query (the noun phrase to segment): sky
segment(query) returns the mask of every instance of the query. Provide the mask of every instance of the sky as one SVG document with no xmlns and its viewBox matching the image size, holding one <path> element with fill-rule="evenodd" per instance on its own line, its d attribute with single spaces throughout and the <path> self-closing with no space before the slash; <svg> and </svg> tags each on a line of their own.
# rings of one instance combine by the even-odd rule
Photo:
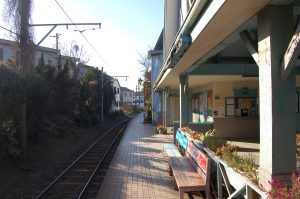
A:
<svg viewBox="0 0 300 199">
<path fill-rule="evenodd" d="M 99 68 L 103 67 L 104 71 L 111 76 L 129 76 L 128 79 L 120 77 L 118 79 L 121 85 L 130 89 L 134 90 L 137 84 L 138 78 L 142 77 L 141 66 L 138 62 L 140 54 L 146 55 L 155 45 L 163 26 L 163 0 L 116 0 L 112 1 L 108 0 L 33 0 L 32 23 L 35 24 L 72 23 L 62 10 L 57 3 L 57 1 L 75 23 L 101 23 L 101 29 L 96 26 L 78 26 L 88 41 L 88 43 L 78 31 L 74 31 L 77 27 L 69 26 L 67 30 L 66 26 L 58 26 L 40 45 L 43 46 L 54 48 L 56 43 L 55 38 L 49 36 L 53 36 L 57 33 L 61 34 L 59 38 L 59 45 L 66 49 L 74 40 L 79 46 L 83 46 L 83 52 L 85 52 L 84 60 L 88 60 L 88 65 L 94 66 Z M 35 37 L 35 43 L 39 42 L 52 27 L 39 27 L 34 27 Z M 10 34 L 4 30 L 0 28 L 0 38 L 11 39 Z M 9 25 L 4 22 L 1 15 L 0 25 L 10 29 Z M 0 7 L 3 8 L 5 0 L 0 0 Z M 90 29 L 97 28 L 94 30 Z"/>
</svg>

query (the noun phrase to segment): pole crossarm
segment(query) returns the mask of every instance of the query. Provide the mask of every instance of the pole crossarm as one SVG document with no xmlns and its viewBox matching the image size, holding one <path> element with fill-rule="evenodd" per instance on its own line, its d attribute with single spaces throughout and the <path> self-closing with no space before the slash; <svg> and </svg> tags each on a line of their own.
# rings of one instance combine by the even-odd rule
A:
<svg viewBox="0 0 300 199">
<path fill-rule="evenodd" d="M 66 26 L 67 29 L 70 26 L 75 26 L 86 25 L 90 25 L 95 26 L 93 25 L 99 26 L 99 30 L 101 27 L 101 23 L 58 23 L 54 24 L 29 24 L 29 26 L 52 26 L 52 27 L 46 34 L 37 44 L 38 47 L 46 38 L 57 26 Z"/>
<path fill-rule="evenodd" d="M 123 78 L 124 77 L 126 82 L 128 80 L 126 79 L 130 76 L 111 76 L 111 77 L 116 78 L 122 77 Z"/>
<path fill-rule="evenodd" d="M 101 23 L 56 23 L 54 24 L 29 24 L 29 26 L 56 26 L 54 25 L 59 26 L 68 26 L 83 25 L 98 25 L 100 29 L 101 27 Z"/>
</svg>

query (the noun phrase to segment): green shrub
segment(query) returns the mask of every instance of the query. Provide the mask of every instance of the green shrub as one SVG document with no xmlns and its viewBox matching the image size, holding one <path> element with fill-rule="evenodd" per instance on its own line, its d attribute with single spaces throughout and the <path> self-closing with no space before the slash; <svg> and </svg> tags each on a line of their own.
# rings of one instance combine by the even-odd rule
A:
<svg viewBox="0 0 300 199">
<path fill-rule="evenodd" d="M 209 148 L 213 151 L 216 152 L 217 148 L 219 148 L 223 146 L 226 146 L 227 144 L 226 140 L 224 138 L 213 136 L 208 136 L 210 137 L 205 138 L 203 142 L 204 145 Z"/>
<path fill-rule="evenodd" d="M 249 154 L 248 156 L 242 156 L 238 154 L 235 152 L 224 152 L 222 155 L 222 159 L 225 160 L 229 167 L 231 167 L 235 169 L 243 172 L 245 176 L 246 176 L 257 182 L 258 178 L 257 170 L 258 166 L 255 164 L 254 157 Z"/>
<path fill-rule="evenodd" d="M 25 90 L 24 81 L 18 73 L 11 68 L 5 67 L 7 66 L 0 65 L 0 124 L 5 120 L 7 120 L 7 118 L 14 118 L 18 112 L 21 105 L 21 104 L 25 102 Z"/>
<path fill-rule="evenodd" d="M 37 74 L 33 74 L 32 76 L 27 79 L 26 80 L 26 105 L 27 119 L 27 123 L 28 135 L 31 136 L 35 136 L 41 131 L 42 127 L 42 120 L 44 116 L 48 115 L 52 101 L 52 97 L 50 94 L 50 89 L 48 84 L 44 78 Z"/>
</svg>

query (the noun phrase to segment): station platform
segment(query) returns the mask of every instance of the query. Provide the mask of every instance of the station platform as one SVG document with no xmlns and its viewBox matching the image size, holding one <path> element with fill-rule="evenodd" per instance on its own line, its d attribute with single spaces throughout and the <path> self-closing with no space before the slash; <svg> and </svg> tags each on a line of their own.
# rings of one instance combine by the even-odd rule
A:
<svg viewBox="0 0 300 199">
<path fill-rule="evenodd" d="M 156 133 L 154 127 L 150 124 L 143 124 L 143 115 L 140 114 L 132 119 L 126 130 L 115 154 L 98 193 L 97 199 L 127 199 L 131 198 L 146 199 L 170 199 L 179 198 L 179 192 L 174 189 L 173 177 L 169 176 L 168 165 L 168 157 L 165 156 L 163 150 L 163 145 L 172 142 L 172 135 L 164 135 Z M 203 197 L 193 195 L 191 198 L 201 198 Z M 185 194 L 185 198 L 190 198 L 188 194 Z"/>
</svg>

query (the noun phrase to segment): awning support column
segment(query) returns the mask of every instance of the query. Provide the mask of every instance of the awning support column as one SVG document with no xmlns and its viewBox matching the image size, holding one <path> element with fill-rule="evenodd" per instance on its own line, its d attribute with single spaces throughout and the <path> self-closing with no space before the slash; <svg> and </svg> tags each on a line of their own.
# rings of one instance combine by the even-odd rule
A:
<svg viewBox="0 0 300 199">
<path fill-rule="evenodd" d="M 189 121 L 189 100 L 188 83 L 188 75 L 180 75 L 180 128 L 187 124 Z"/>
<path fill-rule="evenodd" d="M 260 157 L 259 180 L 259 184 L 267 190 L 271 189 L 269 182 L 273 179 L 277 179 L 280 181 L 287 181 L 293 171 L 295 171 L 296 163 L 296 148 L 295 144 L 296 122 L 296 80 L 295 69 L 293 68 L 286 79 L 281 79 L 281 62 L 292 37 L 293 33 L 293 9 L 291 5 L 283 6 L 269 6 L 263 9 L 258 15 L 258 45 L 259 79 L 260 121 Z"/>
</svg>

